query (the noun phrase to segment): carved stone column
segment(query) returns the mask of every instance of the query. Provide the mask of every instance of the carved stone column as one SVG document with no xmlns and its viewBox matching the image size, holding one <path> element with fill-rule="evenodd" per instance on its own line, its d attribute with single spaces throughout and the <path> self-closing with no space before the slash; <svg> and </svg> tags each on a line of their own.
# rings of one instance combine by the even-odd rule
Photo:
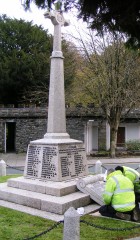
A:
<svg viewBox="0 0 140 240">
<path fill-rule="evenodd" d="M 47 138 L 69 138 L 69 136 L 66 132 L 66 118 L 65 109 L 64 78 L 64 64 L 63 62 L 64 58 L 61 49 L 61 26 L 68 26 L 69 22 L 65 20 L 62 14 L 58 11 L 54 11 L 53 13 L 49 12 L 45 13 L 45 17 L 51 19 L 52 22 L 54 26 L 54 27 L 53 50 L 51 58 L 50 82 L 49 95 L 48 119 L 48 121 L 47 132 L 44 137 Z"/>
</svg>

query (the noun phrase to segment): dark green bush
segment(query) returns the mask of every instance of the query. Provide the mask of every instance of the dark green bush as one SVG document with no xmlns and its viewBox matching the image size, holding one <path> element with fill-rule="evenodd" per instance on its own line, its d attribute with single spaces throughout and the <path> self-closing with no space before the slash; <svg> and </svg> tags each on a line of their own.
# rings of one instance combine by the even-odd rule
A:
<svg viewBox="0 0 140 240">
<path fill-rule="evenodd" d="M 140 140 L 131 140 L 126 142 L 126 146 L 127 150 L 138 151 L 140 151 Z"/>
</svg>

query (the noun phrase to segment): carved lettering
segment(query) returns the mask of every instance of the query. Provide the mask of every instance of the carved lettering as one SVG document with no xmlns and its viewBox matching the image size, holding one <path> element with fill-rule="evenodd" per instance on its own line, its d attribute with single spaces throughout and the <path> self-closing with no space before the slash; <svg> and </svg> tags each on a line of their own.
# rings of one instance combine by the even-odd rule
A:
<svg viewBox="0 0 140 240">
<path fill-rule="evenodd" d="M 41 176 L 42 178 L 51 179 L 55 178 L 56 174 L 57 174 L 56 167 L 56 162 L 55 160 L 58 153 L 57 152 L 57 148 L 55 147 L 44 147 L 43 150 L 43 156 L 42 167 L 42 171 Z"/>
<path fill-rule="evenodd" d="M 27 173 L 27 175 L 31 176 L 38 177 L 38 171 L 40 162 L 39 157 L 40 152 L 41 148 L 42 147 L 36 146 L 29 146 L 28 157 Z"/>
</svg>

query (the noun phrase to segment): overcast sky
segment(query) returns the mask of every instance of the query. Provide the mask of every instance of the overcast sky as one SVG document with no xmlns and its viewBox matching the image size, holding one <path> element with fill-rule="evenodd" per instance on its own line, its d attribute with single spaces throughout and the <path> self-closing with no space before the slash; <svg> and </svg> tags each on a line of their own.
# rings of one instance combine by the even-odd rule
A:
<svg viewBox="0 0 140 240">
<path fill-rule="evenodd" d="M 42 10 L 37 8 L 34 4 L 31 4 L 31 11 L 25 11 L 22 5 L 22 0 L 0 0 L 0 15 L 5 14 L 9 17 L 13 18 L 20 19 L 20 18 L 28 21 L 33 21 L 33 23 L 38 25 L 42 25 L 44 28 L 49 30 L 49 33 L 53 34 L 53 26 L 50 20 L 44 18 L 44 14 L 46 11 L 47 10 Z M 62 32 L 66 33 L 74 31 L 74 26 L 78 24 L 77 18 L 75 16 L 74 18 L 74 13 L 70 13 L 68 14 L 64 14 L 65 18 L 69 19 L 71 24 L 70 26 L 62 28 Z M 81 25 L 81 20 L 80 23 Z"/>
</svg>

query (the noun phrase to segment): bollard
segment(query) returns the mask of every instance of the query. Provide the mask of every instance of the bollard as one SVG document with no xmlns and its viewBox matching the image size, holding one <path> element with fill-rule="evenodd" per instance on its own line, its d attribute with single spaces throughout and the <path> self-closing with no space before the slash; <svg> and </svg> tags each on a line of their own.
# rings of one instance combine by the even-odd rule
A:
<svg viewBox="0 0 140 240">
<path fill-rule="evenodd" d="M 95 174 L 102 174 L 102 164 L 100 160 L 98 160 L 95 164 Z"/>
<path fill-rule="evenodd" d="M 64 225 L 63 236 L 63 240 L 79 240 L 80 238 L 80 216 L 77 212 L 73 207 L 71 207 L 65 212 L 64 217 Z"/>
<path fill-rule="evenodd" d="M 0 176 L 6 176 L 6 164 L 4 160 L 1 160 L 0 163 Z"/>
<path fill-rule="evenodd" d="M 107 171 L 106 169 L 104 176 L 104 182 L 106 182 L 107 175 Z"/>
</svg>

